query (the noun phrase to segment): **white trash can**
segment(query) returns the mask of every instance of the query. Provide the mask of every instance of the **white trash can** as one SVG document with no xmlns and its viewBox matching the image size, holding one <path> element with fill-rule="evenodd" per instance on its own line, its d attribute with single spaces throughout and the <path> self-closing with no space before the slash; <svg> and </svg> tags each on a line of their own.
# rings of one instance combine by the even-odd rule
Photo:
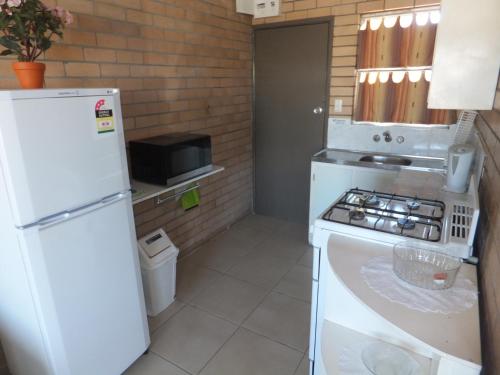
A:
<svg viewBox="0 0 500 375">
<path fill-rule="evenodd" d="M 171 241 L 167 235 L 161 228 L 138 240 L 138 246 L 140 255 L 141 271 L 148 316 L 156 316 L 170 305 L 175 300 L 176 269 L 177 258 L 179 251 Z"/>
</svg>

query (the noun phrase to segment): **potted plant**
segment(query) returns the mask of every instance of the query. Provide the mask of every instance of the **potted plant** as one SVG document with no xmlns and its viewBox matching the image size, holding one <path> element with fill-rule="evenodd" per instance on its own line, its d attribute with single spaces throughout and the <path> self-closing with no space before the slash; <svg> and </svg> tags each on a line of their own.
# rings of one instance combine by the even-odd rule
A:
<svg viewBox="0 0 500 375">
<path fill-rule="evenodd" d="M 34 62 L 40 55 L 51 47 L 53 37 L 62 38 L 64 26 L 72 23 L 73 19 L 72 15 L 61 7 L 49 8 L 40 0 L 0 0 L 0 45 L 6 48 L 0 54 L 4 56 L 13 54 L 17 55 L 18 62 L 13 63 L 13 68 L 20 83 L 23 88 L 42 88 L 44 83 L 45 64 Z"/>
</svg>

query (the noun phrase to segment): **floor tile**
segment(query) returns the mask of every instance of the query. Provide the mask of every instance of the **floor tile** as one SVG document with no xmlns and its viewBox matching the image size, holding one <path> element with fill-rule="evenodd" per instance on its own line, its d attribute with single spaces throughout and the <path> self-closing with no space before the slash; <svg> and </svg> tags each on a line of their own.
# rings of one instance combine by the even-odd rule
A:
<svg viewBox="0 0 500 375">
<path fill-rule="evenodd" d="M 189 375 L 188 373 L 182 370 L 155 354 L 151 352 L 147 354 L 140 357 L 129 369 L 125 371 L 123 375 Z"/>
<path fill-rule="evenodd" d="M 310 312 L 310 304 L 282 294 L 271 292 L 264 300 L 248 319 L 244 322 L 243 327 L 247 328 L 259 334 L 261 334 L 271 339 L 305 352 L 308 344 L 309 336 Z"/>
<path fill-rule="evenodd" d="M 199 266 L 190 261 L 189 257 L 184 261 L 179 263 L 177 269 L 177 274 L 176 297 L 179 300 L 183 302 L 188 302 L 198 293 L 207 287 L 223 274 L 220 273 L 205 267 Z"/>
<path fill-rule="evenodd" d="M 313 249 L 312 247 L 307 251 L 305 252 L 303 256 L 299 259 L 298 264 L 299 264 L 306 267 L 312 268 L 313 266 Z"/>
<path fill-rule="evenodd" d="M 306 301 L 311 302 L 312 274 L 312 269 L 300 265 L 296 265 L 283 277 L 279 283 L 274 289 L 277 292 Z"/>
<path fill-rule="evenodd" d="M 295 262 L 299 261 L 305 253 L 311 249 L 310 245 L 304 240 L 298 240 L 294 238 L 276 234 L 262 242 L 261 244 L 257 246 L 256 251 L 268 255 L 270 255 L 282 258 L 286 258 Z"/>
<path fill-rule="evenodd" d="M 176 300 L 163 311 L 154 317 L 148 317 L 148 320 L 150 333 L 154 332 L 172 316 L 185 306 L 185 304 L 177 300 Z"/>
<path fill-rule="evenodd" d="M 301 224 L 290 222 L 285 222 L 277 231 L 278 234 L 303 242 L 308 242 L 308 226 L 305 224 Z"/>
<path fill-rule="evenodd" d="M 193 374 L 197 374 L 233 333 L 237 327 L 229 322 L 215 317 L 207 313 L 189 306 L 187 306 L 166 322 L 153 336 L 151 350 L 155 353 Z"/>
<path fill-rule="evenodd" d="M 252 228 L 267 232 L 272 232 L 278 230 L 288 222 L 282 220 L 266 216 L 258 215 L 252 215 L 247 216 L 233 225 L 233 228 L 237 229 L 243 227 Z"/>
<path fill-rule="evenodd" d="M 291 375 L 297 367 L 302 357 L 302 353 L 270 340 L 247 330 L 240 328 L 233 337 L 229 340 L 209 363 L 201 373 L 203 375 Z"/>
<path fill-rule="evenodd" d="M 195 253 L 189 257 L 192 262 L 220 272 L 225 272 L 240 260 L 244 256 L 252 250 L 252 247 L 242 239 L 230 232 L 227 232 L 199 247 Z"/>
<path fill-rule="evenodd" d="M 293 266 L 293 261 L 287 259 L 279 258 L 260 253 L 258 254 L 254 252 L 244 257 L 226 273 L 241 280 L 269 289 L 275 286 L 279 281 Z"/>
<path fill-rule="evenodd" d="M 216 280 L 210 287 L 199 293 L 190 303 L 200 308 L 237 324 L 241 324 L 246 317 L 254 310 L 267 293 L 265 289 L 231 277 L 226 276 Z"/>
<path fill-rule="evenodd" d="M 308 352 L 306 352 L 303 357 L 297 369 L 294 374 L 295 375 L 308 375 L 309 373 L 310 362 L 308 356 Z"/>
</svg>

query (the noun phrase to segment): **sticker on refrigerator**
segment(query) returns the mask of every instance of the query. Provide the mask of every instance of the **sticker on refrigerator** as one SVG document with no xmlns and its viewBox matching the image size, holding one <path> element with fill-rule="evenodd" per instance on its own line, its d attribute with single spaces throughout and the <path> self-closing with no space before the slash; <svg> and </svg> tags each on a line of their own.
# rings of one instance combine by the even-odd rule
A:
<svg viewBox="0 0 500 375">
<path fill-rule="evenodd" d="M 100 99 L 95 106 L 96 123 L 97 133 L 100 134 L 114 132 L 115 128 L 113 116 L 113 112 L 111 108 L 107 106 L 105 99 Z"/>
</svg>

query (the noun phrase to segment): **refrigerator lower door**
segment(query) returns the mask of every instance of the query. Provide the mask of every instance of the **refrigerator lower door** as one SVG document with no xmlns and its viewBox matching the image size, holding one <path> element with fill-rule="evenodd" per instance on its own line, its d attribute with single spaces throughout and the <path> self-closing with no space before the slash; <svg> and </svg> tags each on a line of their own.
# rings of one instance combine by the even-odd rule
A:
<svg viewBox="0 0 500 375">
<path fill-rule="evenodd" d="M 101 197 L 130 189 L 126 157 L 119 96 L 116 92 L 108 95 L 72 97 L 0 100 L 0 113 L 2 113 L 2 123 L 0 127 L 0 164 L 4 174 L 16 226 L 24 226 L 61 211 L 74 209 L 96 201 Z M 107 123 L 107 127 L 100 126 Z"/>
<path fill-rule="evenodd" d="M 119 375 L 148 348 L 149 338 L 130 197 L 126 195 L 97 206 L 94 210 L 87 208 L 82 215 L 74 213 L 66 220 L 25 229 L 19 237 L 27 271 L 30 278 L 34 303 L 38 312 L 47 358 L 30 358 L 30 360 L 49 362 L 54 374 L 69 375 Z"/>
</svg>

